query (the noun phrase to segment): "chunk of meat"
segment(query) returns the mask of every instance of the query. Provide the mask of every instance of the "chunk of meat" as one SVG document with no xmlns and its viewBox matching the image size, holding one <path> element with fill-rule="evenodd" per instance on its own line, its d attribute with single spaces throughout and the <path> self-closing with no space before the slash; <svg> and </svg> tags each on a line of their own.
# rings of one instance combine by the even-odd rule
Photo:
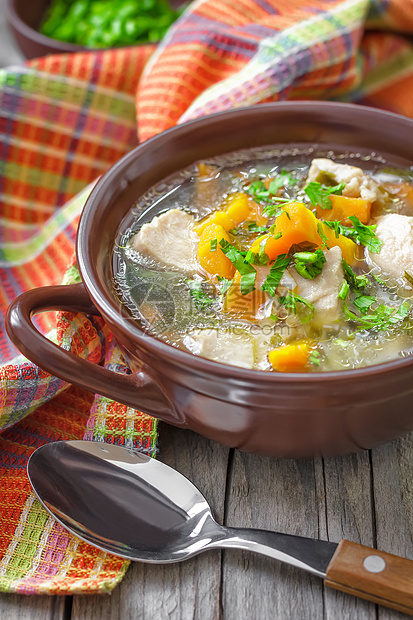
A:
<svg viewBox="0 0 413 620">
<path fill-rule="evenodd" d="M 338 297 L 344 278 L 341 249 L 337 246 L 325 252 L 326 261 L 320 274 L 313 279 L 306 279 L 301 276 L 294 270 L 290 270 L 290 274 L 293 278 L 296 284 L 295 293 L 304 298 L 313 304 L 315 310 L 313 323 L 318 325 L 331 323 L 339 318 L 341 309 L 341 301 Z"/>
<path fill-rule="evenodd" d="M 154 218 L 150 223 L 143 225 L 141 229 L 132 239 L 132 247 L 137 251 L 154 259 L 166 267 L 178 270 L 189 275 L 196 273 L 200 270 L 197 251 L 198 249 L 199 237 L 194 230 L 195 221 L 192 216 L 178 209 L 172 209 Z"/>
<path fill-rule="evenodd" d="M 307 182 L 316 181 L 323 172 L 331 175 L 338 184 L 344 182 L 345 186 L 343 193 L 344 196 L 353 197 L 360 197 L 371 202 L 373 202 L 379 199 L 380 192 L 378 183 L 373 179 L 364 173 L 362 169 L 357 167 L 346 164 L 339 164 L 326 158 L 317 158 L 312 161 L 309 171 Z"/>
<path fill-rule="evenodd" d="M 370 252 L 366 249 L 367 258 L 368 262 L 375 264 L 387 274 L 395 278 L 403 277 L 405 270 L 413 275 L 413 217 L 394 213 L 392 214 L 387 214 L 377 219 L 377 224 L 376 235 L 382 242 L 381 251 L 377 254 Z"/>
<path fill-rule="evenodd" d="M 184 345 L 193 353 L 214 361 L 249 369 L 253 368 L 255 359 L 255 345 L 253 337 L 239 328 L 235 327 L 232 331 L 226 331 L 217 327 L 218 328 L 202 329 L 194 330 L 184 338 Z"/>
</svg>

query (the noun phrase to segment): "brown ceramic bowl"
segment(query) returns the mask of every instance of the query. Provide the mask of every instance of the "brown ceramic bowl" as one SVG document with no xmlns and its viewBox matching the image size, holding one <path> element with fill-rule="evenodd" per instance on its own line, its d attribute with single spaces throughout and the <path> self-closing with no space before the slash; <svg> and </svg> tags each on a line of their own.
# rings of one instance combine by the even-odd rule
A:
<svg viewBox="0 0 413 620">
<path fill-rule="evenodd" d="M 263 105 L 217 114 L 173 128 L 140 145 L 117 163 L 100 180 L 92 192 L 81 217 L 77 241 L 77 256 L 83 284 L 39 289 L 25 293 L 13 302 L 8 313 L 8 329 L 11 339 L 25 355 L 39 366 L 69 382 L 144 411 L 171 424 L 192 430 L 229 446 L 280 457 L 300 457 L 343 453 L 371 447 L 397 437 L 413 429 L 413 357 L 361 369 L 315 374 L 289 374 L 247 370 L 210 361 L 177 349 L 143 332 L 119 306 L 112 289 L 112 253 L 116 232 L 138 198 L 153 185 L 196 161 L 247 147 L 297 144 L 352 152 L 380 154 L 394 166 L 409 167 L 413 161 L 413 121 L 390 113 L 359 106 L 327 102 L 288 102 Z M 57 308 L 101 314 L 130 360 L 133 375 L 118 375 L 83 360 L 55 346 L 36 331 L 29 318 L 33 313 Z"/>
</svg>

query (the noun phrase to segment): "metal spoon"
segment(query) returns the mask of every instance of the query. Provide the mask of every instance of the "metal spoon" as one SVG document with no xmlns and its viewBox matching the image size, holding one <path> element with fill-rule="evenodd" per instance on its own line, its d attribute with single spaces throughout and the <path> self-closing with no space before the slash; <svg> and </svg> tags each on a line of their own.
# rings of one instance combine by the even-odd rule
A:
<svg viewBox="0 0 413 620">
<path fill-rule="evenodd" d="M 413 614 L 413 561 L 408 560 L 343 540 L 339 544 L 262 530 L 234 528 L 219 525 L 214 519 L 207 501 L 193 484 L 177 471 L 160 462 L 133 450 L 98 442 L 80 441 L 66 441 L 46 444 L 35 451 L 29 460 L 27 468 L 30 481 L 38 498 L 49 512 L 68 529 L 82 539 L 101 549 L 128 559 L 154 563 L 169 563 L 185 560 L 205 550 L 215 548 L 239 548 L 260 553 L 301 568 L 326 579 L 326 584 L 376 602 Z"/>
</svg>

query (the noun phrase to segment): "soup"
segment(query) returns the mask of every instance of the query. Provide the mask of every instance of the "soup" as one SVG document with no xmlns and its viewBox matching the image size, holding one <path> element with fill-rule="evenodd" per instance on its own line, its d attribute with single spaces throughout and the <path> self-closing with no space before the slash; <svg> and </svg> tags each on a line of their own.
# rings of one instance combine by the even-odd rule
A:
<svg viewBox="0 0 413 620">
<path fill-rule="evenodd" d="M 394 170 L 381 158 L 296 149 L 244 151 L 197 164 L 149 191 L 132 211 L 116 241 L 114 256 L 114 286 L 120 301 L 144 330 L 173 346 L 208 359 L 245 368 L 271 372 L 317 372 L 359 368 L 413 354 L 411 306 L 413 293 L 413 176 L 410 171 Z"/>
</svg>

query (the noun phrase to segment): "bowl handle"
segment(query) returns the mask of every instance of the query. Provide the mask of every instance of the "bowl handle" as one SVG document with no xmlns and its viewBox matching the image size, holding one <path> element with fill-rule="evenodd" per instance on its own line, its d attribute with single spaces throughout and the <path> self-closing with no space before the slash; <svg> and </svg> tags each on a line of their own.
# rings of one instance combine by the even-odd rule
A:
<svg viewBox="0 0 413 620">
<path fill-rule="evenodd" d="M 7 331 L 11 340 L 26 357 L 49 373 L 77 386 L 102 395 L 121 403 L 141 410 L 155 417 L 178 426 L 183 426 L 181 417 L 160 386 L 144 370 L 131 374 L 119 374 L 93 363 L 59 347 L 40 333 L 31 320 L 32 315 L 42 311 L 55 310 L 63 310 L 100 316 L 99 312 L 92 302 L 82 283 L 78 284 L 41 287 L 26 292 L 17 297 L 10 305 L 7 314 Z"/>
</svg>

